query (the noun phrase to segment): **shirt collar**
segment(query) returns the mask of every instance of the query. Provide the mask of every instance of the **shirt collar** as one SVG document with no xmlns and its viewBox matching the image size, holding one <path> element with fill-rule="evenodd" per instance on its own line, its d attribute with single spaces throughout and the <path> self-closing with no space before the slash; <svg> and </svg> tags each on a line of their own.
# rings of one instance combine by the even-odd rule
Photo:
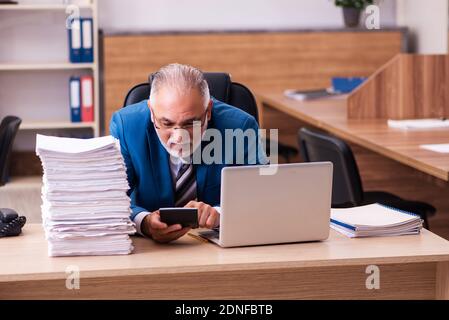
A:
<svg viewBox="0 0 449 320">
<path fill-rule="evenodd" d="M 171 166 L 177 169 L 175 170 L 178 171 L 182 167 L 182 165 L 191 163 L 192 162 L 192 158 L 191 157 L 185 158 L 171 156 L 169 153 L 169 161 L 171 162 Z"/>
</svg>

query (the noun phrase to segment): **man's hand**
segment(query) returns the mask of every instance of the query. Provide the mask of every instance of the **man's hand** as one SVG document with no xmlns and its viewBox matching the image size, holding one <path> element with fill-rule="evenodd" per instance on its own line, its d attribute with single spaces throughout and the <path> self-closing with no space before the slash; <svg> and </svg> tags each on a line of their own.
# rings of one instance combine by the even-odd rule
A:
<svg viewBox="0 0 449 320">
<path fill-rule="evenodd" d="M 161 222 L 160 217 L 159 210 L 158 210 L 146 216 L 142 222 L 141 229 L 143 233 L 150 237 L 157 242 L 162 243 L 167 243 L 177 239 L 181 237 L 187 233 L 191 228 L 189 227 L 184 228 L 179 224 L 169 226 L 165 223 Z"/>
<path fill-rule="evenodd" d="M 218 226 L 220 221 L 220 216 L 217 210 L 211 206 L 202 202 L 192 201 L 191 201 L 185 205 L 185 207 L 190 208 L 197 208 L 198 210 L 198 217 L 199 227 L 212 229 Z"/>
</svg>

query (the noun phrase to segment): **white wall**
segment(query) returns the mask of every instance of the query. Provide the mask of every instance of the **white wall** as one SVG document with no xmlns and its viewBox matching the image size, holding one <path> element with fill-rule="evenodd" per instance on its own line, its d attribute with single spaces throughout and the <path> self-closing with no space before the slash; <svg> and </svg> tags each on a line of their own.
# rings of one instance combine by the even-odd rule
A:
<svg viewBox="0 0 449 320">
<path fill-rule="evenodd" d="M 414 52 L 422 54 L 444 54 L 448 52 L 448 0 L 397 0 L 397 23 L 401 26 L 408 26 L 410 33 L 410 47 Z"/>
<path fill-rule="evenodd" d="M 320 28 L 337 28 L 343 26 L 343 21 L 341 8 L 335 6 L 333 0 L 131 0 L 127 1 L 119 0 L 99 0 L 99 25 L 106 33 L 117 32 L 172 31 L 237 30 L 248 30 L 261 29 L 266 30 L 279 29 Z M 381 26 L 392 26 L 396 24 L 395 0 L 379 0 Z"/>
</svg>

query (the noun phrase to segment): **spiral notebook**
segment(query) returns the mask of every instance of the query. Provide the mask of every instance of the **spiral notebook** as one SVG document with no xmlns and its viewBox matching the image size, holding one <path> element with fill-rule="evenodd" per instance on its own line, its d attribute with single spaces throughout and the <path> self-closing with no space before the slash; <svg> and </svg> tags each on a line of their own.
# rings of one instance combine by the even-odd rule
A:
<svg viewBox="0 0 449 320">
<path fill-rule="evenodd" d="M 359 207 L 331 209 L 331 227 L 337 231 L 342 233 L 352 238 L 357 237 L 390 236 L 395 236 L 415 234 L 419 234 L 423 224 L 423 220 L 418 215 L 376 203 Z"/>
</svg>

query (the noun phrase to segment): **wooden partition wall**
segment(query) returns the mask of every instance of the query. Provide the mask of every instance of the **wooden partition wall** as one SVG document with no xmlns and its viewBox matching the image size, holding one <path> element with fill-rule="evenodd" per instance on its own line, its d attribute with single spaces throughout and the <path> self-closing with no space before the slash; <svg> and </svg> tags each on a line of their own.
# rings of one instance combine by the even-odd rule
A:
<svg viewBox="0 0 449 320">
<path fill-rule="evenodd" d="M 348 118 L 353 119 L 379 118 L 384 119 L 403 119 L 449 117 L 449 55 L 429 55 L 407 54 L 398 54 L 372 75 L 348 97 Z"/>
<path fill-rule="evenodd" d="M 104 64 L 104 121 L 107 135 L 111 114 L 122 106 L 126 94 L 133 85 L 147 81 L 148 75 L 166 64 L 174 62 L 191 64 L 205 71 L 220 71 L 230 73 L 233 80 L 244 84 L 254 91 L 281 91 L 287 88 L 299 88 L 303 89 L 328 87 L 332 76 L 368 76 L 393 57 L 404 49 L 404 29 L 398 29 L 369 31 L 363 30 L 349 31 L 343 30 L 269 32 L 240 32 L 124 35 L 106 35 L 103 40 Z"/>
</svg>

